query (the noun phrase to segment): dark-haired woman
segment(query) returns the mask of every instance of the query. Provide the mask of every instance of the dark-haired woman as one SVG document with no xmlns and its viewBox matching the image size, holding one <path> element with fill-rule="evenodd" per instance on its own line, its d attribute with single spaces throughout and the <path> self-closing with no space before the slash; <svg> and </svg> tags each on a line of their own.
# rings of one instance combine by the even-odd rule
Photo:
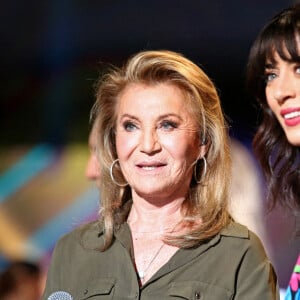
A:
<svg viewBox="0 0 300 300">
<path fill-rule="evenodd" d="M 260 162 L 268 183 L 269 189 L 268 197 L 272 208 L 278 203 L 289 208 L 294 213 L 296 222 L 295 233 L 299 235 L 300 197 L 300 3 L 279 13 L 261 30 L 251 49 L 248 64 L 248 86 L 260 104 L 263 112 L 263 119 L 254 138 L 253 144 L 255 152 Z M 300 256 L 299 254 L 287 291 L 285 299 L 300 299 Z"/>
</svg>

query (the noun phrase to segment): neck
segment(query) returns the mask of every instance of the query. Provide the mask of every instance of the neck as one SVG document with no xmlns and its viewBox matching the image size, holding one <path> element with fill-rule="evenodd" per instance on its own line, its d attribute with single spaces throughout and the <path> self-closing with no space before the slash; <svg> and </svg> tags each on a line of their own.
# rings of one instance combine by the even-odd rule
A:
<svg viewBox="0 0 300 300">
<path fill-rule="evenodd" d="M 181 220 L 181 208 L 184 198 L 180 198 L 167 203 L 163 205 L 155 205 L 143 199 L 139 199 L 133 200 L 133 204 L 130 213 L 128 217 L 128 222 L 132 230 L 135 230 L 141 232 L 163 232 L 173 228 L 175 224 Z"/>
</svg>

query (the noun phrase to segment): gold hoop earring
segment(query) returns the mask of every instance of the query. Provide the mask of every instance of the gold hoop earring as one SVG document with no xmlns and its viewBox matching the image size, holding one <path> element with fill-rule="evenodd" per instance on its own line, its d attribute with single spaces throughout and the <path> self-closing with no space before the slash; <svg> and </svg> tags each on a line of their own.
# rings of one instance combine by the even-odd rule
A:
<svg viewBox="0 0 300 300">
<path fill-rule="evenodd" d="M 110 167 L 110 176 L 112 180 L 116 185 L 120 187 L 124 187 L 128 185 L 128 183 L 125 183 L 121 184 L 116 181 L 113 175 L 113 169 L 116 163 L 119 162 L 119 159 L 115 159 L 117 160 L 114 160 Z"/>
<path fill-rule="evenodd" d="M 200 158 L 197 162 L 194 167 L 194 173 L 193 171 L 194 177 L 194 178 L 197 184 L 201 184 L 203 182 L 205 175 L 206 177 L 207 167 L 207 162 L 204 156 L 201 159 L 202 161 L 203 159 L 203 171 L 200 177 L 200 179 L 198 179 L 197 172 L 197 167 L 199 160 L 200 162 Z"/>
</svg>

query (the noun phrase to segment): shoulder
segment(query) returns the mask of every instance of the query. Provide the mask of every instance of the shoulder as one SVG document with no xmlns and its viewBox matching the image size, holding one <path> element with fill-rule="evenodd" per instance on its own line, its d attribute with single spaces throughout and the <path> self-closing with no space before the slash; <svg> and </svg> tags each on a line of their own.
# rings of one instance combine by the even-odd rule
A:
<svg viewBox="0 0 300 300">
<path fill-rule="evenodd" d="M 249 240 L 260 243 L 260 241 L 259 237 L 246 226 L 234 221 L 231 222 L 231 223 L 221 230 L 220 234 L 222 236 L 240 239 Z"/>
<path fill-rule="evenodd" d="M 248 228 L 245 226 L 236 222 L 232 221 L 231 223 L 221 230 L 221 233 L 220 231 L 221 236 L 237 238 L 246 239 L 250 238 L 249 237 L 250 232 Z"/>
<path fill-rule="evenodd" d="M 50 272 L 64 273 L 64 270 L 74 269 L 73 268 L 75 264 L 79 264 L 83 260 L 89 260 L 95 256 L 100 251 L 98 250 L 103 242 L 101 231 L 101 225 L 97 222 L 93 222 L 83 225 L 82 225 L 70 232 L 61 237 L 57 242 L 51 257 Z"/>
<path fill-rule="evenodd" d="M 238 246 L 239 250 L 243 250 L 249 254 L 252 253 L 257 256 L 261 258 L 267 258 L 265 250 L 263 245 L 259 237 L 245 226 L 241 224 L 235 222 L 231 222 L 227 227 L 222 230 L 220 234 L 223 239 L 227 241 L 228 244 Z"/>
<path fill-rule="evenodd" d="M 96 275 L 99 270 L 99 266 L 103 266 L 107 260 L 107 252 L 102 252 L 100 251 L 103 241 L 103 232 L 101 223 L 97 222 L 93 222 L 77 227 L 77 228 L 61 237 L 58 241 L 51 256 L 51 260 L 48 272 L 45 295 L 49 295 L 55 291 L 64 290 L 71 293 L 83 284 L 86 284 L 86 279 L 90 277 L 93 271 Z M 80 274 L 80 280 L 78 280 L 78 274 Z"/>
<path fill-rule="evenodd" d="M 238 223 L 232 222 L 229 226 L 222 230 L 221 234 L 221 238 L 225 246 L 222 248 L 229 251 L 230 255 L 236 258 L 239 262 L 239 280 L 242 282 L 244 278 L 249 278 L 249 276 L 253 276 L 253 284 L 257 281 L 254 278 L 271 278 L 275 284 L 277 280 L 275 271 L 273 266 L 269 258 L 266 253 L 265 249 L 261 241 L 257 235 L 245 226 Z M 274 285 L 274 290 L 276 287 Z"/>
<path fill-rule="evenodd" d="M 78 248 L 91 249 L 99 249 L 103 240 L 102 241 L 103 229 L 103 225 L 99 221 L 96 221 L 81 225 L 72 231 L 62 236 L 58 241 L 54 250 L 58 251 L 63 249 L 67 252 L 69 248 L 73 251 Z"/>
</svg>

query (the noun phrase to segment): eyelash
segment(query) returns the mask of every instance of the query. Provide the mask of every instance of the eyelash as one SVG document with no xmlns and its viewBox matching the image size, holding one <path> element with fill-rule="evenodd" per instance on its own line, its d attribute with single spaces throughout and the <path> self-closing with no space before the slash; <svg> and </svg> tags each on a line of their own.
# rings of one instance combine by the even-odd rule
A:
<svg viewBox="0 0 300 300">
<path fill-rule="evenodd" d="M 267 83 L 273 80 L 277 76 L 275 72 L 269 71 L 265 71 L 265 73 L 263 77 L 265 82 Z M 295 73 L 300 74 L 300 65 L 296 65 L 294 69 L 295 71 Z M 271 80 L 270 77 L 270 76 L 272 76 Z"/>
<path fill-rule="evenodd" d="M 176 122 L 168 120 L 163 120 L 160 125 L 160 127 L 165 127 L 163 128 L 168 127 L 165 129 L 170 130 L 168 129 L 173 129 L 178 128 L 178 124 Z"/>
<path fill-rule="evenodd" d="M 277 75 L 273 72 L 266 72 L 263 77 L 265 82 L 266 83 L 267 83 L 273 80 L 276 76 Z M 272 77 L 270 80 L 270 76 L 272 76 Z"/>
<path fill-rule="evenodd" d="M 168 120 L 164 120 L 162 121 L 161 121 L 158 127 L 159 128 L 161 128 L 165 130 L 170 130 L 178 128 L 178 124 L 176 122 Z M 134 122 L 130 121 L 125 121 L 123 124 L 123 129 L 124 127 L 125 131 L 131 132 L 139 128 Z"/>
<path fill-rule="evenodd" d="M 134 122 L 130 121 L 126 121 L 123 123 L 123 127 L 125 130 L 130 132 L 137 128 L 137 126 Z"/>
</svg>

